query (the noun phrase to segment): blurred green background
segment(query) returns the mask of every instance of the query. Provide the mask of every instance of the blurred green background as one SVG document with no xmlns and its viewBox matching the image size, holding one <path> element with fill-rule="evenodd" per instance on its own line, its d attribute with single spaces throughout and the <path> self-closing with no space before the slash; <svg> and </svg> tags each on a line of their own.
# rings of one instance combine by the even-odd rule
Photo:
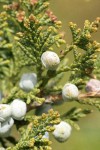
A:
<svg viewBox="0 0 100 150">
<path fill-rule="evenodd" d="M 84 20 L 87 20 L 94 21 L 96 17 L 99 17 L 100 13 L 100 0 L 50 0 L 51 4 L 50 5 L 51 9 L 56 16 L 57 16 L 59 20 L 61 20 L 63 25 L 62 30 L 67 33 L 66 34 L 65 36 L 67 43 L 70 43 L 71 41 L 71 33 L 69 29 L 68 24 L 70 21 L 75 22 L 78 26 L 82 28 L 84 23 Z M 81 119 L 78 123 L 80 125 L 81 129 L 80 131 L 75 131 L 77 130 L 73 129 L 72 134 L 68 141 L 64 143 L 59 143 L 51 137 L 51 141 L 52 139 L 54 141 L 52 145 L 53 150 L 100 150 L 100 112 L 99 112 L 95 109 L 93 113 L 89 115 L 85 118 Z M 66 110 L 69 110 L 72 105 L 74 106 L 81 107 L 79 104 L 75 103 L 64 103 L 63 106 L 60 106 L 54 108 L 62 113 L 61 114 Z M 99 41 L 100 35 L 100 28 L 99 31 L 97 33 L 93 34 L 93 38 Z M 83 107 L 92 108 L 87 106 L 82 106 L 82 108 Z"/>
</svg>

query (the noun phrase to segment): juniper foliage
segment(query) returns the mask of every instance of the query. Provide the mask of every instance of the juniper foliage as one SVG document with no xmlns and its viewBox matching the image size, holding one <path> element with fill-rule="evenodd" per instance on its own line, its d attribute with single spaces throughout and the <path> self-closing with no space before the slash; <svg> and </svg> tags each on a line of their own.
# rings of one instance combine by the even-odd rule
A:
<svg viewBox="0 0 100 150">
<path fill-rule="evenodd" d="M 60 116 L 58 112 L 51 110 L 46 114 L 42 114 L 39 116 L 33 115 L 32 110 L 40 107 L 45 104 L 55 104 L 55 105 L 59 102 L 63 103 L 62 94 L 61 94 L 63 85 L 59 84 L 62 78 L 66 72 L 70 72 L 70 76 L 68 82 L 75 84 L 80 90 L 79 98 L 72 100 L 81 104 L 90 105 L 95 107 L 100 111 L 100 91 L 98 92 L 83 93 L 85 86 L 87 82 L 90 78 L 95 78 L 100 79 L 100 44 L 92 39 L 92 34 L 98 30 L 100 19 L 99 17 L 94 21 L 92 23 L 87 20 L 85 21 L 83 29 L 78 28 L 76 24 L 71 22 L 68 24 L 71 30 L 72 36 L 72 40 L 71 44 L 67 44 L 65 40 L 62 32 L 60 32 L 61 24 L 62 24 L 52 12 L 49 8 L 49 0 L 14 0 L 13 2 L 10 0 L 1 0 L 0 2 L 3 6 L 3 10 L 0 14 L 0 85 L 0 89 L 3 93 L 3 97 L 1 103 L 10 104 L 14 99 L 18 98 L 24 101 L 27 105 L 27 113 L 23 121 L 15 121 L 16 130 L 20 132 L 20 136 L 17 141 L 14 136 L 5 139 L 14 145 L 10 148 L 3 137 L 0 140 L 0 144 L 8 150 L 51 150 L 51 143 L 49 139 L 44 139 L 42 138 L 45 132 L 54 132 L 54 124 L 58 124 L 62 120 L 69 122 L 72 126 L 79 130 L 80 128 L 77 123 L 78 120 L 83 117 L 92 112 L 92 110 L 79 108 L 74 107 L 66 112 Z M 48 70 L 43 67 L 41 61 L 41 57 L 42 53 L 48 50 L 55 51 L 55 46 L 59 51 L 59 57 L 61 61 L 59 67 L 55 70 Z M 35 87 L 28 93 L 19 88 L 19 83 L 20 79 L 23 73 L 28 72 L 36 72 L 38 81 Z M 71 52 L 75 59 L 69 65 L 68 61 L 67 54 Z M 63 50 L 60 49 L 63 44 Z M 82 52 L 81 54 L 80 48 Z"/>
</svg>

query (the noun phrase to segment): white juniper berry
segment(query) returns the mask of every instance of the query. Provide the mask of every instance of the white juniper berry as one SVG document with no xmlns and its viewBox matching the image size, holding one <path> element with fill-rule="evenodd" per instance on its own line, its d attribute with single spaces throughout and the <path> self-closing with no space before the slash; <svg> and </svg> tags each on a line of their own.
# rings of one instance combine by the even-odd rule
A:
<svg viewBox="0 0 100 150">
<path fill-rule="evenodd" d="M 20 88 L 27 92 L 31 91 L 33 89 L 37 82 L 37 75 L 34 73 L 27 73 L 23 74 L 19 83 Z"/>
<path fill-rule="evenodd" d="M 7 120 L 11 115 L 11 109 L 10 105 L 6 104 L 0 104 L 0 122 L 3 122 Z"/>
<path fill-rule="evenodd" d="M 49 70 L 53 70 L 57 69 L 58 66 L 60 62 L 60 60 L 58 56 L 55 52 L 49 51 L 47 51 L 43 53 L 41 57 L 41 61 L 44 67 L 48 69 Z"/>
<path fill-rule="evenodd" d="M 24 117 L 26 113 L 27 109 L 26 103 L 19 99 L 17 99 L 13 100 L 13 102 L 11 104 L 11 109 L 12 117 L 17 120 L 22 120 Z"/>
<path fill-rule="evenodd" d="M 53 133 L 54 136 L 57 141 L 62 142 L 66 141 L 66 140 L 70 137 L 72 128 L 71 127 L 67 122 L 61 121 L 58 125 L 54 125 L 55 129 Z"/>
<path fill-rule="evenodd" d="M 100 90 L 100 80 L 95 79 L 91 79 L 87 82 L 86 87 L 86 91 L 89 92 L 99 92 Z"/>
<path fill-rule="evenodd" d="M 62 96 L 64 100 L 71 100 L 77 98 L 79 94 L 79 90 L 78 89 L 74 84 L 68 83 L 66 84 L 65 84 L 62 90 Z"/>
<path fill-rule="evenodd" d="M 0 125 L 0 137 L 8 137 L 10 133 L 12 127 L 14 123 L 14 121 L 11 117 L 9 118 L 4 122 L 3 121 Z"/>
<path fill-rule="evenodd" d="M 45 132 L 45 133 L 42 138 L 49 139 L 49 132 Z"/>
</svg>

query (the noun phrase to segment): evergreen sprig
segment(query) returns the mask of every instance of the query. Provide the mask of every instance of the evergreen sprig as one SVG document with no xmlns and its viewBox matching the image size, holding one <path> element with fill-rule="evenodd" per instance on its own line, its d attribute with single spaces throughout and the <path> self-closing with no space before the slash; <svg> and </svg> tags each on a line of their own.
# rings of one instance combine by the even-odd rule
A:
<svg viewBox="0 0 100 150">
<path fill-rule="evenodd" d="M 69 102 L 71 98 L 71 102 L 75 101 L 81 104 L 93 106 L 100 110 L 100 101 L 98 100 L 100 97 L 100 91 L 85 92 L 83 93 L 85 85 L 90 78 L 95 78 L 100 79 L 99 75 L 100 69 L 100 56 L 98 55 L 100 51 L 100 44 L 96 41 L 92 39 L 92 33 L 96 32 L 98 29 L 100 21 L 99 17 L 91 23 L 87 20 L 85 21 L 83 29 L 78 28 L 76 24 L 70 22 L 69 26 L 71 30 L 72 36 L 72 40 L 71 44 L 67 44 L 64 39 L 64 35 L 59 30 L 61 27 L 61 23 L 49 8 L 49 0 L 16 0 L 12 2 L 11 0 L 6 1 L 2 0 L 0 3 L 3 4 L 3 10 L 0 14 L 0 83 L 1 85 L 0 90 L 3 91 L 3 97 L 1 103 L 10 105 L 16 99 L 21 99 L 24 104 L 27 104 L 27 111 L 28 115 L 25 116 L 23 120 L 15 121 L 16 129 L 20 132 L 20 136 L 19 141 L 14 141 L 15 137 L 5 138 L 15 146 L 11 147 L 7 147 L 5 142 L 2 137 L 0 143 L 8 150 L 51 150 L 51 143 L 49 139 L 43 137 L 46 132 L 53 132 L 58 124 L 63 120 L 70 124 L 72 126 L 79 130 L 80 128 L 76 121 L 83 117 L 92 112 L 92 110 L 79 108 L 74 107 L 69 110 L 66 110 L 63 115 L 60 116 L 58 112 L 51 110 L 46 113 L 41 114 L 41 116 L 37 116 L 33 115 L 33 109 L 38 109 L 36 108 L 45 104 L 45 103 L 49 105 L 67 103 L 63 100 L 64 98 L 62 91 L 63 87 L 62 82 L 60 82 L 65 74 L 65 73 L 70 72 L 69 78 L 67 82 L 71 83 L 76 85 L 80 90 L 78 97 L 71 97 L 71 93 L 69 92 Z M 59 51 L 60 64 L 56 70 L 45 68 L 42 63 L 41 58 L 42 54 L 47 51 L 53 51 L 55 47 L 60 50 Z M 26 91 L 20 88 L 19 84 L 22 74 L 29 72 L 35 72 L 37 77 L 37 82 L 33 89 Z M 67 56 L 68 52 L 73 55 L 73 61 L 69 64 Z M 60 51 L 62 43 L 64 47 L 62 51 L 61 49 Z M 1 121 L 3 116 L 0 116 Z M 75 92 L 75 88 L 73 91 Z"/>
</svg>

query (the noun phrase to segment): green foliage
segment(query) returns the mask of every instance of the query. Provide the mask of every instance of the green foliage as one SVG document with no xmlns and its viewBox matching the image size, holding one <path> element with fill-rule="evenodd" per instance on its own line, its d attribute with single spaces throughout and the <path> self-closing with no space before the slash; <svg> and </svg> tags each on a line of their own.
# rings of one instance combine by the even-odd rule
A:
<svg viewBox="0 0 100 150">
<path fill-rule="evenodd" d="M 82 94 L 87 81 L 91 78 L 95 78 L 96 75 L 99 80 L 100 78 L 100 56 L 97 55 L 100 51 L 100 44 L 92 39 L 92 33 L 96 32 L 99 26 L 100 18 L 98 18 L 93 22 L 91 23 L 87 20 L 85 21 L 83 29 L 77 28 L 77 25 L 71 22 L 69 25 L 71 30 L 72 36 L 72 41 L 70 45 L 66 44 L 63 35 L 59 30 L 61 26 L 61 22 L 57 20 L 57 18 L 49 9 L 49 4 L 48 0 L 17 0 L 12 2 L 11 0 L 6 1 L 2 0 L 1 2 L 3 5 L 4 10 L 0 14 L 0 85 L 1 83 L 0 90 L 3 91 L 3 95 L 2 103 L 11 103 L 15 99 L 19 98 L 27 103 L 28 111 L 29 114 L 19 123 L 16 120 L 15 124 L 21 135 L 20 140 L 16 142 L 11 142 L 16 145 L 12 147 L 8 147 L 7 150 L 50 150 L 51 148 L 49 139 L 44 139 L 42 138 L 46 131 L 51 132 L 55 129 L 52 125 L 60 123 L 61 119 L 68 122 L 77 129 L 80 128 L 76 122 L 81 118 L 92 112 L 92 111 L 87 109 L 83 110 L 80 108 L 73 108 L 65 113 L 60 117 L 58 113 L 52 110 L 49 111 L 48 114 L 43 114 L 40 116 L 33 116 L 33 111 L 31 115 L 31 111 L 44 103 L 57 104 L 57 102 L 63 102 L 61 93 L 62 87 L 59 83 L 66 72 L 70 71 L 70 76 L 68 81 L 76 85 L 80 89 L 80 93 L 78 98 L 72 100 L 82 104 L 94 106 L 100 110 L 100 101 L 98 100 L 100 97 L 100 93 L 86 93 Z M 41 61 L 41 57 L 42 53 L 48 50 L 54 50 L 56 46 L 60 52 L 59 55 L 61 62 L 57 70 L 46 70 L 42 65 Z M 28 93 L 19 88 L 19 82 L 21 75 L 25 72 L 33 72 L 37 73 L 38 81 L 34 89 L 29 92 Z M 74 57 L 72 64 L 68 64 L 67 59 L 67 54 L 71 52 Z M 5 142 L 1 138 L 1 144 L 5 146 Z M 65 48 L 61 51 L 60 50 L 62 44 Z M 19 128 L 18 124 L 21 124 Z"/>
<path fill-rule="evenodd" d="M 60 120 L 58 112 L 54 112 L 53 110 L 50 110 L 48 114 L 41 114 L 43 115 L 39 117 L 35 116 L 28 117 L 28 115 L 25 119 L 25 121 L 27 121 L 29 123 L 27 127 L 27 128 L 24 129 L 20 128 L 20 131 L 22 136 L 20 140 L 17 145 L 13 148 L 12 147 L 7 149 L 8 150 L 18 150 L 23 149 L 21 150 L 30 149 L 43 149 L 48 150 L 52 149 L 50 147 L 51 142 L 48 139 L 42 138 L 46 131 L 47 132 L 51 132 L 55 129 L 51 126 L 54 124 L 56 124 L 60 122 Z"/>
</svg>

